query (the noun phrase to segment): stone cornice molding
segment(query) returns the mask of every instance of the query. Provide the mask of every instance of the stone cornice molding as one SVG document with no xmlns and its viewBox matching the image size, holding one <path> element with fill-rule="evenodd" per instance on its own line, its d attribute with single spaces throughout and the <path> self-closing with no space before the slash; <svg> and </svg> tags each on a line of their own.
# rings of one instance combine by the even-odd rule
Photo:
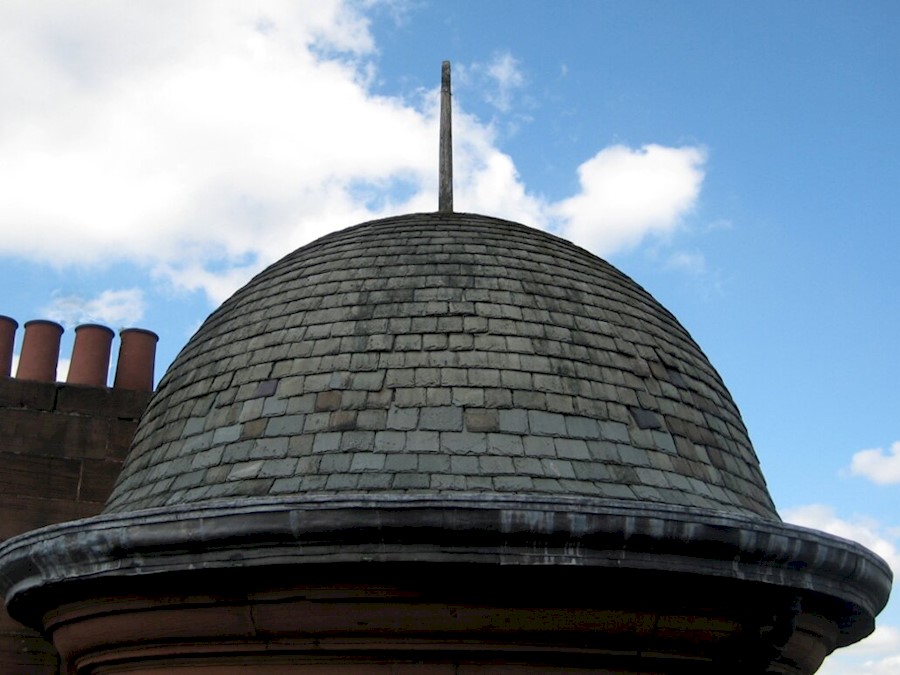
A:
<svg viewBox="0 0 900 675">
<path fill-rule="evenodd" d="M 835 617 L 844 628 L 841 642 L 852 643 L 871 631 L 875 616 L 887 602 L 892 574 L 884 560 L 856 543 L 802 527 L 738 515 L 600 499 L 458 494 L 439 499 L 412 495 L 341 495 L 248 499 L 104 515 L 35 530 L 0 544 L 0 587 L 14 616 L 32 623 L 25 598 L 38 591 L 82 581 L 217 569 L 255 569 L 278 565 L 403 562 L 596 567 L 708 576 L 773 585 L 796 593 L 813 592 L 845 605 L 844 616 Z"/>
</svg>

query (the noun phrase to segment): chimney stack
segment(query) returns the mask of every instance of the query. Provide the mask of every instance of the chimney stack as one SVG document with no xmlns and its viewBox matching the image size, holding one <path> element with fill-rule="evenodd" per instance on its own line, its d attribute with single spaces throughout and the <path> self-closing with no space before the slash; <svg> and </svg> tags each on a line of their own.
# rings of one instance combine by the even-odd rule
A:
<svg viewBox="0 0 900 675">
<path fill-rule="evenodd" d="M 155 354 L 158 335 L 148 330 L 136 328 L 120 330 L 120 344 L 114 384 L 114 388 L 151 392 L 153 388 Z"/>
<path fill-rule="evenodd" d="M 14 346 L 15 335 L 18 324 L 14 319 L 4 315 L 0 315 L 0 377 L 9 377 L 11 373 L 11 369 Z"/>
<path fill-rule="evenodd" d="M 75 328 L 75 339 L 67 382 L 73 384 L 106 387 L 107 383 L 111 349 L 111 344 L 115 334 L 110 328 L 96 324 L 84 324 Z"/>
<path fill-rule="evenodd" d="M 55 382 L 56 378 L 61 336 L 64 329 L 60 324 L 46 320 L 32 320 L 24 324 L 25 330 L 16 377 L 22 379 L 49 382 Z"/>
</svg>

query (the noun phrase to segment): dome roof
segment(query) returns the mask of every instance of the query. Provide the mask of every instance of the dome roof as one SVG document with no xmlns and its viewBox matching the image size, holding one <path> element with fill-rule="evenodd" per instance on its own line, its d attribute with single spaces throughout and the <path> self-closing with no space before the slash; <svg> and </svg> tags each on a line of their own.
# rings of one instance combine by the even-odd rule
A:
<svg viewBox="0 0 900 675">
<path fill-rule="evenodd" d="M 555 236 L 504 220 L 460 213 L 433 213 L 402 216 L 366 223 L 327 236 L 293 252 L 261 273 L 214 312 L 173 362 L 145 414 L 106 511 L 111 513 L 240 497 L 397 493 L 432 497 L 484 493 L 566 497 L 581 496 L 702 509 L 778 520 L 740 414 L 714 368 L 678 321 L 637 284 L 603 260 Z"/>
</svg>

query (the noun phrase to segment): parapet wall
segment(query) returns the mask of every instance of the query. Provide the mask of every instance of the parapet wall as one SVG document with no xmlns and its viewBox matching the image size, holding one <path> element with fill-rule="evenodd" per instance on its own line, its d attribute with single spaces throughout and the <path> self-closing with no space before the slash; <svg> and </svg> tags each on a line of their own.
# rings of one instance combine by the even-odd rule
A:
<svg viewBox="0 0 900 675">
<path fill-rule="evenodd" d="M 0 315 L 0 510 L 0 540 L 43 526 L 99 514 L 111 490 L 152 390 L 156 335 L 142 329 L 128 329 L 120 333 L 119 354 L 113 388 L 106 387 L 113 331 L 94 324 L 76 327 L 76 336 L 67 383 L 55 382 L 62 326 L 43 320 L 26 322 L 16 377 L 10 377 L 17 322 Z M 11 619 L 0 609 L 0 669 L 0 673 L 56 674 L 58 658 L 51 644 Z"/>
<path fill-rule="evenodd" d="M 0 428 L 3 438 L 0 444 L 0 462 L 4 468 L 0 475 L 0 540 L 49 524 L 96 514 L 101 510 L 121 467 L 141 414 L 150 396 L 146 392 L 0 378 Z"/>
</svg>

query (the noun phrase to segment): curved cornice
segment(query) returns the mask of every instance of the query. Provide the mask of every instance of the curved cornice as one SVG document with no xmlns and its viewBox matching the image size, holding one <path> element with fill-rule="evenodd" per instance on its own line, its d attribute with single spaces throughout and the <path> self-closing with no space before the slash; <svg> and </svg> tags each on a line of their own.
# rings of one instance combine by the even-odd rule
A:
<svg viewBox="0 0 900 675">
<path fill-rule="evenodd" d="M 409 495 L 369 495 L 221 501 L 216 503 L 103 515 L 35 530 L 0 544 L 0 587 L 14 616 L 28 613 L 19 601 L 33 591 L 90 580 L 227 568 L 257 569 L 277 565 L 367 562 L 477 563 L 498 565 L 588 566 L 709 576 L 774 585 L 797 593 L 814 592 L 846 604 L 846 616 L 836 617 L 848 643 L 863 637 L 886 602 L 891 586 L 891 570 L 881 558 L 854 542 L 797 526 L 703 510 L 640 505 L 612 500 L 468 494 L 439 499 Z"/>
</svg>

